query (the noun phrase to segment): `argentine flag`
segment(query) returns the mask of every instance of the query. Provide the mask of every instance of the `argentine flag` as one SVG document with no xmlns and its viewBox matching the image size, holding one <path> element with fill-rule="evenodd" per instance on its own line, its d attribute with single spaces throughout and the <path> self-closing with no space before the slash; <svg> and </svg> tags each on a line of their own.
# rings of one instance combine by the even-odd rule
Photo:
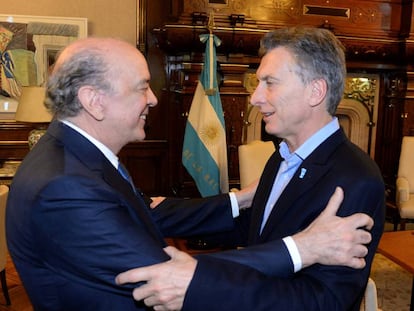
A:
<svg viewBox="0 0 414 311">
<path fill-rule="evenodd" d="M 226 136 L 223 112 L 218 87 L 216 70 L 217 66 L 215 45 L 219 45 L 222 41 L 212 33 L 200 35 L 200 41 L 206 42 L 205 59 L 199 82 L 198 83 L 190 109 L 186 126 L 185 131 L 182 156 L 182 161 L 184 166 L 193 178 L 201 195 L 204 197 L 228 192 L 228 177 Z"/>
</svg>

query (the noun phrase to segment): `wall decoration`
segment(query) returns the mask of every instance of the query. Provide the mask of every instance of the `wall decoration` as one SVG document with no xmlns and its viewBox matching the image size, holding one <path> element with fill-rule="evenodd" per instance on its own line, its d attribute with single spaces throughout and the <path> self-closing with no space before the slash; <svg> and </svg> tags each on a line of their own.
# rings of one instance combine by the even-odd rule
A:
<svg viewBox="0 0 414 311">
<path fill-rule="evenodd" d="M 87 37 L 87 18 L 82 18 L 16 15 L 10 15 L 0 14 L 0 113 L 8 112 L 14 113 L 16 107 L 8 105 L 4 105 L 5 102 L 12 102 L 19 99 L 21 92 L 21 87 L 26 86 L 39 86 L 45 84 L 50 69 L 58 52 L 71 42 L 83 37 Z M 9 111 L 4 111 L 4 107 L 8 107 Z"/>
</svg>

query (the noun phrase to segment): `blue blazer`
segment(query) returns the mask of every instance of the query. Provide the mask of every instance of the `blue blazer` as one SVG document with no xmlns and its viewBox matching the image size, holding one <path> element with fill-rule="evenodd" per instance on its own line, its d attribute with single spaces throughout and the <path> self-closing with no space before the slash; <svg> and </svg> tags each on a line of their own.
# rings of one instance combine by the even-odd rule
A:
<svg viewBox="0 0 414 311">
<path fill-rule="evenodd" d="M 7 235 L 9 251 L 35 310 L 145 310 L 144 305 L 133 301 L 132 290 L 137 285 L 117 286 L 114 281 L 117 274 L 128 269 L 157 263 L 170 259 L 162 250 L 166 245 L 163 235 L 186 235 L 193 230 L 197 233 L 203 233 L 202 227 L 219 230 L 232 228 L 233 222 L 230 209 L 221 208 L 229 200 L 224 196 L 217 197 L 211 205 L 202 207 L 204 211 L 201 218 L 196 209 L 183 209 L 177 214 L 166 209 L 165 214 L 158 211 L 153 215 L 140 196 L 135 195 L 133 190 L 101 152 L 87 139 L 63 123 L 54 121 L 49 127 L 47 132 L 24 160 L 17 172 L 11 186 L 7 209 Z"/>
<path fill-rule="evenodd" d="M 141 197 L 136 195 L 130 186 L 101 152 L 87 139 L 61 122 L 53 121 L 46 133 L 26 157 L 16 173 L 10 189 L 6 215 L 6 226 L 9 251 L 35 310 L 83 311 L 90 310 L 146 310 L 143 303 L 134 301 L 131 290 L 140 284 L 117 286 L 114 281 L 117 274 L 132 268 L 158 263 L 170 259 L 162 250 L 166 245 L 162 237 L 198 235 L 234 229 L 228 195 L 219 195 L 206 200 L 185 201 L 175 207 L 168 204 L 151 211 Z M 270 245 L 262 246 L 257 251 L 258 260 L 254 260 L 248 251 L 235 254 L 231 260 L 244 262 L 246 256 L 250 258 L 248 264 L 258 269 L 264 267 L 261 256 L 279 247 L 284 248 L 282 241 L 273 241 Z M 286 249 L 282 260 L 270 262 L 266 269 L 281 272 L 291 265 Z M 243 266 L 247 271 L 252 269 Z"/>
<path fill-rule="evenodd" d="M 347 216 L 357 212 L 363 212 L 373 217 L 375 224 L 371 232 L 374 240 L 368 245 L 367 266 L 363 269 L 359 270 L 338 266 L 313 265 L 293 275 L 290 270 L 282 277 L 279 271 L 273 271 L 267 266 L 269 261 L 276 260 L 277 256 L 263 257 L 263 273 L 280 276 L 273 278 L 246 270 L 246 266 L 232 263 L 233 252 L 199 257 L 196 273 L 187 293 L 183 310 L 256 310 L 358 310 L 361 302 L 369 275 L 372 261 L 383 230 L 385 215 L 385 190 L 381 174 L 375 162 L 365 153 L 348 140 L 342 130 L 338 130 L 325 141 L 303 162 L 294 176 L 277 201 L 261 234 L 260 228 L 265 205 L 282 159 L 277 151 L 273 154 L 266 165 L 253 201 L 248 238 L 248 244 L 254 247 L 273 240 L 277 241 L 285 236 L 294 234 L 306 228 L 323 210 L 337 186 L 341 186 L 344 190 L 345 198 L 338 212 L 338 216 Z M 257 260 L 255 256 L 246 256 L 243 264 L 248 265 L 250 260 Z M 274 253 L 282 251 L 274 248 Z M 301 176 L 302 169 L 307 171 Z"/>
</svg>

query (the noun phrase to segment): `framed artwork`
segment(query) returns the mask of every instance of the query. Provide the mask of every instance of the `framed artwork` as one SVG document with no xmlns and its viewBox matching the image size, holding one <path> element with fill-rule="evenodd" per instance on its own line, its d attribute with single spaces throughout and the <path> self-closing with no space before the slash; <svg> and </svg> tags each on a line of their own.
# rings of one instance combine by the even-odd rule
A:
<svg viewBox="0 0 414 311">
<path fill-rule="evenodd" d="M 44 85 L 47 80 L 50 69 L 54 62 L 59 51 L 71 42 L 88 35 L 87 18 L 82 18 L 16 15 L 10 15 L 0 14 L 0 113 L 14 113 L 19 99 L 22 87 L 27 86 L 39 86 Z"/>
<path fill-rule="evenodd" d="M 146 16 L 147 0 L 136 0 L 136 23 L 137 31 L 136 29 L 137 40 L 136 45 L 139 50 L 145 55 L 147 46 L 146 45 Z"/>
</svg>

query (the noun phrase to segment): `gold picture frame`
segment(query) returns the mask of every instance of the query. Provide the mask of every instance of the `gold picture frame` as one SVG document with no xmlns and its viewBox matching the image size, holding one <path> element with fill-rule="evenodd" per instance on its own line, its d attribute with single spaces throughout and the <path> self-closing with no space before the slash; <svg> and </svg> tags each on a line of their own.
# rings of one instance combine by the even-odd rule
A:
<svg viewBox="0 0 414 311">
<path fill-rule="evenodd" d="M 147 0 L 137 0 L 136 3 L 136 23 L 137 31 L 136 29 L 137 39 L 136 46 L 145 56 L 146 54 L 146 30 L 147 32 L 146 25 L 146 14 Z"/>
</svg>

